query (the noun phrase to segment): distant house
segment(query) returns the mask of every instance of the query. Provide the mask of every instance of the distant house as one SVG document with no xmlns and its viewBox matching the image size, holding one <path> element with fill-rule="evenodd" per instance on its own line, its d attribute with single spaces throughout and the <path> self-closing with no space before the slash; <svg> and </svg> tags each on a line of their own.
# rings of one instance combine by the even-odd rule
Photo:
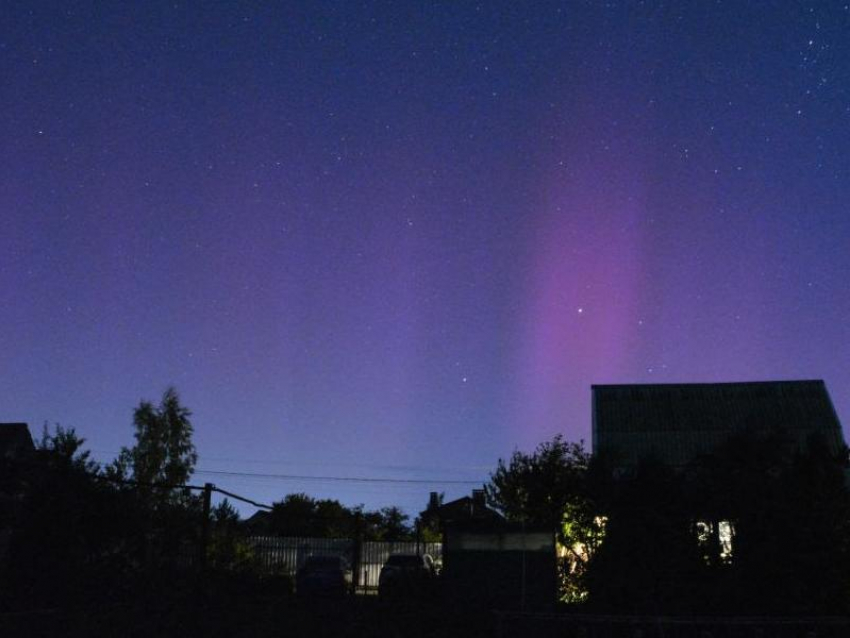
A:
<svg viewBox="0 0 850 638">
<path fill-rule="evenodd" d="M 682 468 L 701 455 L 710 453 L 732 436 L 745 433 L 767 435 L 778 430 L 787 434 L 803 449 L 813 435 L 818 435 L 835 454 L 841 453 L 845 445 L 841 427 L 824 381 L 795 381 L 687 384 L 629 385 L 592 385 L 592 448 L 594 453 L 611 453 L 619 470 L 627 472 L 633 470 L 641 459 L 652 458 L 674 468 Z"/>
<path fill-rule="evenodd" d="M 26 423 L 0 423 L 0 568 L 3 568 L 8 555 L 12 527 L 16 517 L 22 490 L 22 486 L 20 473 L 22 469 L 21 462 L 25 462 L 35 451 L 33 441 Z"/>
<path fill-rule="evenodd" d="M 7 459 L 19 459 L 24 457 L 33 452 L 35 448 L 33 442 L 27 423 L 0 423 L 0 458 Z"/>
<path fill-rule="evenodd" d="M 421 516 L 436 517 L 440 524 L 471 521 L 503 521 L 503 517 L 497 512 L 486 505 L 485 491 L 481 489 L 474 489 L 471 496 L 466 496 L 440 505 L 437 492 L 431 492 L 428 510 L 423 511 Z"/>
<path fill-rule="evenodd" d="M 242 523 L 244 530 L 250 535 L 255 535 L 262 536 L 271 534 L 271 512 L 262 510 L 260 509 Z"/>
</svg>

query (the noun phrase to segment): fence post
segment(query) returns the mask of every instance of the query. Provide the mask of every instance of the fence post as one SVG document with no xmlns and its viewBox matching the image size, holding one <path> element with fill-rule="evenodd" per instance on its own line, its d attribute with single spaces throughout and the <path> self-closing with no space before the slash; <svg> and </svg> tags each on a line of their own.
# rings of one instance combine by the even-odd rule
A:
<svg viewBox="0 0 850 638">
<path fill-rule="evenodd" d="M 352 571 L 351 594 L 355 596 L 360 577 L 362 544 L 362 517 L 360 511 L 355 512 L 354 539 L 352 561 Z"/>
<path fill-rule="evenodd" d="M 522 521 L 522 548 L 521 561 L 521 586 L 520 609 L 524 613 L 526 609 L 526 575 L 527 577 L 526 568 L 526 538 L 525 519 L 523 516 Z"/>
<path fill-rule="evenodd" d="M 203 492 L 203 507 L 201 537 L 201 544 L 200 567 L 202 571 L 206 571 L 207 565 L 207 558 L 210 528 L 211 493 L 214 488 L 213 484 L 205 482 Z"/>
</svg>

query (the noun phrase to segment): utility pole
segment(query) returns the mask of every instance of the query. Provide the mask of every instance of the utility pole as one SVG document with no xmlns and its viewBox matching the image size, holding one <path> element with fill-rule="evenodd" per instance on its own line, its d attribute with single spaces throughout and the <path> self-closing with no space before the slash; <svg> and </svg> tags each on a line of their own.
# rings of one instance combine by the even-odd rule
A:
<svg viewBox="0 0 850 638">
<path fill-rule="evenodd" d="M 211 494 L 215 486 L 210 483 L 205 483 L 203 490 L 203 512 L 202 517 L 200 566 L 202 571 L 206 571 L 207 565 L 207 559 L 210 528 Z"/>
</svg>

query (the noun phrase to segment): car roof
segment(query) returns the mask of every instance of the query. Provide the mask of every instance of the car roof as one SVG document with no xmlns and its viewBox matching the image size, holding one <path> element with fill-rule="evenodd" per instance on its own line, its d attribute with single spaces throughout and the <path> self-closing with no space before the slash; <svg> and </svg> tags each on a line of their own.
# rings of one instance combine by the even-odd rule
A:
<svg viewBox="0 0 850 638">
<path fill-rule="evenodd" d="M 422 564 L 425 557 L 414 554 L 392 554 L 387 560 L 387 564 L 394 565 Z"/>
</svg>

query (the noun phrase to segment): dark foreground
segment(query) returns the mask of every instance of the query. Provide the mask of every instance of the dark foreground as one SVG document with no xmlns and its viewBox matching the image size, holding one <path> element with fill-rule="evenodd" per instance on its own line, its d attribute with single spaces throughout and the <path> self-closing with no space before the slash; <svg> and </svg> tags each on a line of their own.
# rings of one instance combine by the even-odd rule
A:
<svg viewBox="0 0 850 638">
<path fill-rule="evenodd" d="M 301 600 L 296 598 L 240 600 L 238 596 L 230 600 L 198 594 L 165 601 L 153 601 L 84 607 L 68 610 L 51 609 L 0 615 L 0 634 L 3 638 L 15 636 L 79 636 L 92 637 L 109 636 L 157 638 L 171 636 L 201 636 L 211 638 L 219 636 L 368 637 L 396 637 L 493 636 L 492 616 L 487 613 L 445 612 L 440 604 L 430 603 L 385 606 L 375 597 L 348 597 L 344 599 Z"/>
<path fill-rule="evenodd" d="M 85 589 L 54 581 L 54 590 L 28 594 L 20 588 L 9 587 L 0 591 L 0 638 L 55 636 L 95 638 L 116 636 L 124 638 L 215 637 L 441 638 L 445 637 L 556 638 L 845 638 L 850 636 L 850 618 L 711 618 L 602 616 L 577 613 L 564 608 L 543 613 L 496 612 L 448 597 L 437 590 L 383 602 L 375 594 L 326 598 L 301 598 L 292 594 L 292 582 L 285 577 L 261 579 L 210 572 L 203 576 L 175 572 L 160 572 L 145 579 L 103 582 L 95 589 Z"/>
<path fill-rule="evenodd" d="M 591 616 L 564 614 L 504 614 L 481 611 L 475 612 L 443 602 L 386 605 L 374 597 L 315 600 L 234 597 L 230 600 L 198 593 L 190 596 L 174 598 L 168 602 L 140 601 L 130 603 L 0 614 L 0 637 L 76 636 L 167 637 L 171 636 L 334 637 L 416 638 L 453 636 L 474 638 L 478 636 L 552 638 L 784 638 L 838 638 L 850 635 L 850 620 L 839 618 L 802 619 L 731 619 L 639 618 Z"/>
</svg>

